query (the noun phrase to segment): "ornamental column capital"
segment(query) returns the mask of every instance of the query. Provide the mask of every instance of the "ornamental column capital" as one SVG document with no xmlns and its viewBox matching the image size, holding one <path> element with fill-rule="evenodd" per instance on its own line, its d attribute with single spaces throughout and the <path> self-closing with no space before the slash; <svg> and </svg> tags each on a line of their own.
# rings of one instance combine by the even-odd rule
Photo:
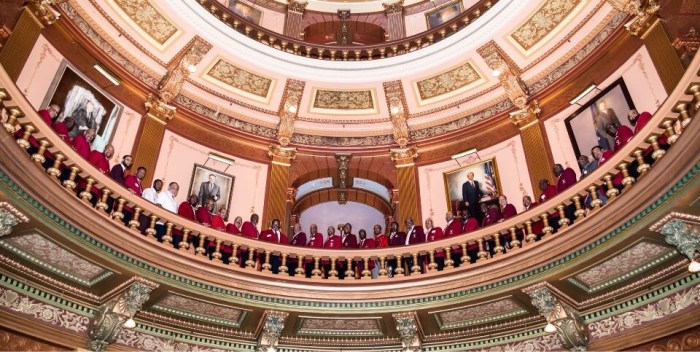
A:
<svg viewBox="0 0 700 352">
<path fill-rule="evenodd" d="M 297 149 L 293 147 L 286 147 L 279 145 L 268 145 L 268 156 L 272 159 L 272 163 L 284 166 L 290 166 L 292 161 L 296 158 Z"/>
</svg>

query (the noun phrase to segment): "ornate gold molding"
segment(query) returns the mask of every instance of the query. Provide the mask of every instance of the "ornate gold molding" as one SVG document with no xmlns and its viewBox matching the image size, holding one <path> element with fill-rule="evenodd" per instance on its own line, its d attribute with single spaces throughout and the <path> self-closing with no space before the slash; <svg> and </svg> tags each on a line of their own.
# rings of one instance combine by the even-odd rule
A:
<svg viewBox="0 0 700 352">
<path fill-rule="evenodd" d="M 533 111 L 537 116 L 539 113 L 539 105 L 535 102 L 532 104 L 528 104 L 530 93 L 529 89 L 519 75 L 519 69 L 513 62 L 503 55 L 495 43 L 491 42 L 477 50 L 485 61 L 489 68 L 493 70 L 493 75 L 497 77 L 501 85 L 505 90 L 508 98 L 520 111 L 515 113 L 517 117 L 513 119 L 514 124 L 519 126 L 523 119 L 533 116 Z"/>
<path fill-rule="evenodd" d="M 58 5 L 67 1 L 68 0 L 29 0 L 28 6 L 32 13 L 46 26 L 51 25 L 57 21 L 60 17 L 60 13 L 51 7 Z"/>
<path fill-rule="evenodd" d="M 177 109 L 173 106 L 169 105 L 159 98 L 153 95 L 154 94 L 149 94 L 144 104 L 147 109 L 147 116 L 153 117 L 157 121 L 163 124 L 165 124 L 174 117 Z"/>
<path fill-rule="evenodd" d="M 292 79 L 288 79 L 286 85 L 284 95 L 278 111 L 278 115 L 280 119 L 277 130 L 277 138 L 279 143 L 283 146 L 287 146 L 291 141 L 294 131 L 296 118 L 297 118 L 301 100 L 303 93 L 305 82 L 303 81 Z"/>
<path fill-rule="evenodd" d="M 308 1 L 288 0 L 287 5 L 287 11 L 303 15 L 305 11 L 306 6 L 308 5 Z"/>
<path fill-rule="evenodd" d="M 390 156 L 391 160 L 395 163 L 397 168 L 402 167 L 410 166 L 414 165 L 414 161 L 419 155 L 416 146 L 412 147 L 408 147 L 402 148 L 390 149 Z"/>
<path fill-rule="evenodd" d="M 387 103 L 389 111 L 389 117 L 392 124 L 394 141 L 398 144 L 400 148 L 405 148 L 410 140 L 410 133 L 407 121 L 407 116 L 408 116 L 406 99 L 401 81 L 392 81 L 383 83 Z"/>
<path fill-rule="evenodd" d="M 159 94 L 163 102 L 167 104 L 179 94 L 188 76 L 196 70 L 196 65 L 200 63 L 205 54 L 212 48 L 212 45 L 196 35 L 193 40 L 189 43 L 185 49 L 171 64 L 169 70 L 160 82 L 158 86 Z"/>
<path fill-rule="evenodd" d="M 660 5 L 657 4 L 655 0 L 606 0 L 612 7 L 618 11 L 619 11 L 635 17 L 630 21 L 625 26 L 630 33 L 635 36 L 639 35 L 647 25 L 650 19 L 651 19 L 660 11 Z"/>
<path fill-rule="evenodd" d="M 510 114 L 511 119 L 512 123 L 522 130 L 528 127 L 537 122 L 540 115 L 541 110 L 539 106 L 539 102 L 537 100 L 533 100 L 533 101 L 525 106 L 525 107 Z"/>
<path fill-rule="evenodd" d="M 382 4 L 387 15 L 394 14 L 399 14 L 403 13 L 404 7 L 403 8 L 404 1 L 402 0 L 398 0 L 400 1 L 382 3 Z"/>
<path fill-rule="evenodd" d="M 296 148 L 291 147 L 287 147 L 279 145 L 268 145 L 268 156 L 273 159 L 271 163 L 286 166 L 290 166 L 291 162 L 296 158 L 296 154 L 297 152 Z"/>
</svg>

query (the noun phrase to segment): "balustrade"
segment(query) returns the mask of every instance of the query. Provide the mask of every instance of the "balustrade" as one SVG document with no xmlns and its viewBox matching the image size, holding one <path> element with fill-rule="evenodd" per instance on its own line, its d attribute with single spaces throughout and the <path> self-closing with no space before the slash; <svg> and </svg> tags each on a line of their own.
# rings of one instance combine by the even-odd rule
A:
<svg viewBox="0 0 700 352">
<path fill-rule="evenodd" d="M 12 135 L 21 127 L 23 134 L 16 142 L 24 153 L 29 149 L 32 135 L 39 143 L 38 151 L 28 154 L 36 167 L 43 167 L 41 156 L 52 146 L 53 164 L 45 170 L 47 174 L 46 182 L 61 182 L 63 187 L 81 201 L 86 208 L 93 208 L 114 223 L 151 238 L 157 237 L 159 231 L 164 231 L 159 243 L 154 241 L 154 245 L 173 246 L 173 236 L 182 237 L 177 246 L 183 256 L 204 256 L 219 262 L 225 260 L 221 250 L 224 246 L 232 248 L 232 254 L 227 261 L 231 269 L 245 272 L 262 271 L 300 280 L 307 279 L 304 267 L 309 264 L 311 280 L 323 278 L 322 261 L 329 269 L 324 276 L 329 279 L 339 278 L 338 261 L 342 262 L 346 280 L 371 278 L 370 265 L 378 260 L 378 280 L 388 280 L 392 273 L 395 280 L 407 276 L 435 275 L 439 270 L 435 255 L 438 251 L 444 254 L 443 270 L 453 270 L 456 266 L 452 256 L 456 248 L 461 249 L 460 265 L 465 266 L 472 263 L 471 253 L 479 264 L 533 248 L 539 234 L 544 238 L 564 236 L 569 229 L 586 222 L 592 212 L 597 212 L 633 189 L 637 183 L 637 178 L 646 176 L 666 151 L 659 142 L 661 134 L 672 146 L 698 113 L 698 70 L 691 68 L 679 86 L 654 116 L 646 127 L 615 155 L 580 182 L 535 209 L 484 229 L 431 243 L 382 249 L 345 251 L 339 258 L 337 252 L 264 243 L 208 228 L 181 218 L 137 197 L 91 166 L 47 127 L 35 112 L 22 110 L 31 107 L 25 100 L 10 100 L 10 96 L 24 99 L 3 71 L 0 71 L 0 86 L 9 92 L 0 107 L 6 111 L 5 130 Z M 654 163 L 646 161 L 643 151 L 647 148 L 647 141 L 652 145 Z M 239 249 L 247 249 L 247 260 L 239 267 Z M 289 272 L 288 258 L 295 258 L 298 266 L 294 272 Z M 602 184 L 609 200 L 604 204 L 598 195 Z M 619 172 L 622 176 L 622 185 L 615 186 L 613 179 Z M 393 258 L 395 265 L 392 272 L 387 267 L 387 258 Z M 93 188 L 101 191 L 100 198 L 93 202 Z M 541 233 L 532 232 L 536 223 L 541 226 Z M 419 263 L 427 259 L 427 271 Z M 305 258 L 313 258 L 313 264 L 306 263 Z M 205 243 L 215 243 L 212 251 Z M 685 101 L 681 110 L 677 101 Z M 698 67 L 700 60 L 695 60 L 693 67 Z M 410 265 L 406 271 L 402 263 Z M 187 252 L 192 244 L 194 251 Z M 522 233 L 522 242 L 517 238 Z"/>
</svg>

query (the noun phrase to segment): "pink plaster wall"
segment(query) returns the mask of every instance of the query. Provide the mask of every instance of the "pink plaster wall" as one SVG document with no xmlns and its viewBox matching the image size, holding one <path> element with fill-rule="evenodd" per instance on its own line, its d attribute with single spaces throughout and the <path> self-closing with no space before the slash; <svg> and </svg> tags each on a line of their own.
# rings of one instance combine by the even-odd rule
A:
<svg viewBox="0 0 700 352">
<path fill-rule="evenodd" d="M 42 35 L 40 35 L 16 82 L 18 87 L 35 109 L 39 110 L 45 108 L 41 105 L 60 66 L 64 58 Z"/>
<path fill-rule="evenodd" d="M 464 158 L 459 159 L 460 165 L 465 166 L 495 157 L 503 193 L 519 212 L 522 211 L 522 196 L 527 195 L 533 196 L 530 178 L 528 171 L 520 135 L 512 138 Z M 460 168 L 456 161 L 450 160 L 444 162 L 418 167 L 418 178 L 420 193 L 422 219 L 432 217 L 436 226 L 445 227 L 445 214 L 448 210 L 443 173 Z M 475 175 L 475 180 L 484 182 L 479 175 Z M 465 145 L 465 150 L 471 149 Z"/>
<path fill-rule="evenodd" d="M 603 90 L 622 76 L 635 106 L 639 112 L 646 111 L 654 113 L 667 96 L 664 87 L 645 47 L 642 47 L 634 54 L 619 68 L 613 74 L 598 85 L 599 89 Z M 543 123 L 550 143 L 553 157 L 555 162 L 571 168 L 577 173 L 577 177 L 580 177 L 580 170 L 577 164 L 576 156 L 566 128 L 565 120 L 578 109 L 580 105 L 573 105 Z M 585 99 L 578 102 L 584 106 L 596 94 L 591 94 Z M 590 156 L 590 151 L 581 151 L 586 155 Z M 572 97 L 578 93 L 572 92 Z"/>
<path fill-rule="evenodd" d="M 194 164 L 199 164 L 216 170 L 222 172 L 226 169 L 227 164 L 212 160 L 206 160 L 211 149 L 166 130 L 154 174 L 154 178 L 164 179 L 166 184 L 174 181 L 179 183 L 180 191 L 177 197 L 178 202 L 184 201 L 187 197 L 194 166 Z M 268 165 L 250 161 L 217 151 L 216 153 L 235 160 L 235 164 L 229 167 L 225 173 L 235 177 L 234 186 L 229 213 L 229 220 L 233 221 L 236 216 L 242 216 L 246 221 L 254 211 L 262 216 L 267 179 Z"/>
</svg>

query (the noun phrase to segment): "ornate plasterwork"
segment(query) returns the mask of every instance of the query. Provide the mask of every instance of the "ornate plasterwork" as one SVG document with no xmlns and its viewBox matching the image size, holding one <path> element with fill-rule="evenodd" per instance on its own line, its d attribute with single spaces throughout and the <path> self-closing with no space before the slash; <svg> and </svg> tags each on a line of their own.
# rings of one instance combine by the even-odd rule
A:
<svg viewBox="0 0 700 352">
<path fill-rule="evenodd" d="M 228 350 L 197 345 L 192 345 L 181 341 L 177 341 L 173 338 L 168 339 L 148 334 L 132 329 L 125 329 L 124 328 L 114 343 L 117 344 L 133 348 L 134 350 L 147 351 L 187 351 L 210 352 L 223 352 Z"/>
<path fill-rule="evenodd" d="M 413 83 L 416 94 L 420 105 L 424 105 L 447 98 L 486 81 L 470 60 L 460 65 L 442 73 Z"/>
<path fill-rule="evenodd" d="M 277 348 L 282 331 L 289 313 L 280 311 L 266 310 L 264 314 L 262 330 L 261 330 L 257 345 L 256 352 L 268 352 Z"/>
<path fill-rule="evenodd" d="M 188 76 L 196 69 L 196 65 L 199 64 L 203 57 L 213 46 L 198 36 L 195 36 L 186 46 L 184 51 L 177 56 L 169 66 L 169 70 L 161 80 L 158 86 L 159 94 L 164 103 L 168 103 L 179 94 Z"/>
<path fill-rule="evenodd" d="M 13 206 L 6 202 L 0 202 L 0 237 L 8 235 L 12 232 L 13 227 L 14 227 L 21 223 L 25 223 L 29 221 L 27 217 Z"/>
<path fill-rule="evenodd" d="M 301 101 L 305 85 L 304 81 L 292 79 L 288 79 L 285 85 L 285 91 L 278 111 L 278 115 L 280 119 L 277 129 L 277 139 L 281 146 L 287 146 L 290 142 L 295 130 L 295 122 L 298 116 Z"/>
<path fill-rule="evenodd" d="M 547 335 L 542 335 L 535 338 L 501 345 L 494 346 L 482 349 L 479 351 L 490 352 L 500 352 L 523 351 L 554 351 L 563 350 L 564 348 L 557 337 L 552 334 L 545 334 Z"/>
<path fill-rule="evenodd" d="M 65 278 L 86 286 L 91 286 L 114 273 L 99 266 L 76 255 L 37 233 L 30 233 L 5 239 L 0 242 L 0 246 L 25 259 Z"/>
<path fill-rule="evenodd" d="M 132 24 L 140 30 L 139 32 L 144 34 L 162 48 L 167 43 L 171 41 L 179 31 L 178 27 L 171 22 L 152 5 L 149 0 L 110 0 L 128 19 L 127 21 Z"/>
<path fill-rule="evenodd" d="M 0 307 L 5 310 L 24 315 L 43 323 L 84 335 L 87 330 L 89 322 L 89 318 L 69 311 L 40 302 L 0 286 Z"/>
<path fill-rule="evenodd" d="M 642 241 L 615 256 L 576 275 L 568 280 L 591 293 L 616 283 L 664 262 L 675 255 L 672 249 L 662 245 L 646 241 Z"/>
<path fill-rule="evenodd" d="M 414 312 L 403 312 L 401 313 L 393 313 L 392 315 L 395 321 L 396 327 L 400 337 L 402 348 L 404 352 L 417 352 L 421 351 L 422 341 L 419 332 L 419 328 L 416 315 Z"/>
<path fill-rule="evenodd" d="M 170 293 L 153 306 L 151 308 L 159 311 L 206 322 L 224 325 L 239 328 L 246 315 L 246 311 L 230 307 L 212 303 L 192 298 Z"/>
<path fill-rule="evenodd" d="M 661 319 L 695 305 L 700 304 L 700 284 L 693 287 L 664 298 L 636 309 L 588 324 L 591 336 L 598 338 L 614 335 L 626 330 L 634 328 L 645 323 Z"/>
<path fill-rule="evenodd" d="M 314 88 L 312 91 L 312 105 L 309 112 L 324 114 L 354 114 L 352 115 L 377 113 L 376 93 L 374 89 L 351 90 L 325 89 L 320 89 Z"/>
<path fill-rule="evenodd" d="M 521 305 L 511 298 L 508 298 L 499 300 L 457 309 L 441 312 L 434 313 L 437 322 L 441 330 L 451 329 L 472 326 L 510 318 L 528 313 Z"/>
<path fill-rule="evenodd" d="M 514 31 L 510 36 L 521 48 L 527 51 L 532 48 L 543 39 L 549 35 L 561 23 L 567 18 L 580 3 L 585 2 L 585 0 L 551 0 L 545 2 L 528 20 Z"/>
<path fill-rule="evenodd" d="M 380 324 L 381 318 L 348 318 L 336 319 L 307 317 L 300 317 L 300 322 L 296 333 L 300 335 L 321 336 L 383 336 L 384 334 L 381 329 Z"/>
<path fill-rule="evenodd" d="M 211 81 L 220 85 L 225 88 L 243 96 L 262 102 L 267 103 L 269 99 L 274 83 L 274 80 L 247 71 L 221 58 L 217 58 L 214 63 L 206 72 L 204 77 Z"/>
<path fill-rule="evenodd" d="M 588 343 L 588 331 L 587 327 L 576 311 L 556 297 L 549 288 L 547 282 L 543 282 L 523 289 L 523 292 L 527 294 L 531 297 L 532 303 L 546 320 L 549 326 L 553 326 L 561 343 L 566 349 L 580 351 L 586 350 Z"/>
</svg>

